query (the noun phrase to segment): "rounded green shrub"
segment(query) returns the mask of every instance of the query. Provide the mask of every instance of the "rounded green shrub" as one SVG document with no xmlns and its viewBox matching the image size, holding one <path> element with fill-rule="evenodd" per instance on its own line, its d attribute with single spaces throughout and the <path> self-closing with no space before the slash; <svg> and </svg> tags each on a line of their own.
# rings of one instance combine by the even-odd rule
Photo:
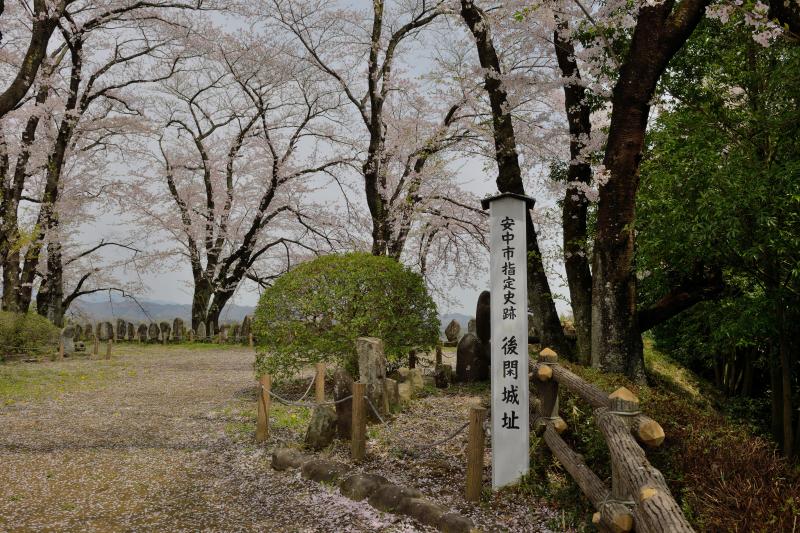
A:
<svg viewBox="0 0 800 533">
<path fill-rule="evenodd" d="M 327 255 L 299 265 L 279 278 L 261 297 L 255 312 L 254 329 L 258 343 L 255 369 L 258 375 L 269 373 L 278 377 L 288 377 L 310 364 L 323 361 L 344 367 L 355 374 L 357 368 L 356 339 L 365 335 L 383 339 L 387 361 L 396 362 L 413 348 L 431 349 L 438 341 L 439 321 L 436 305 L 428 293 L 422 277 L 390 258 L 373 256 L 365 253 L 350 253 L 342 255 Z"/>
<path fill-rule="evenodd" d="M 24 313 L 0 312 L 0 358 L 28 355 L 40 355 L 54 352 L 58 346 L 60 334 L 60 330 L 44 317 L 35 313 Z"/>
</svg>

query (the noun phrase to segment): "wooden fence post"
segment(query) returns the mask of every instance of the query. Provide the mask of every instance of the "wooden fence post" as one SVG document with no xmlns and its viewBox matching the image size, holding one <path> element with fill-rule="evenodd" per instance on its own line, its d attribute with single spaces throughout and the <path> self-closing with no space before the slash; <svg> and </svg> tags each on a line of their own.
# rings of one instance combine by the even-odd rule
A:
<svg viewBox="0 0 800 533">
<path fill-rule="evenodd" d="M 608 396 L 609 402 L 609 412 L 616 415 L 630 428 L 634 416 L 640 412 L 639 404 L 639 400 L 631 391 L 624 387 L 620 387 Z M 612 455 L 611 467 L 612 471 L 611 484 L 611 497 L 615 500 L 623 502 L 624 501 L 632 500 L 631 496 L 632 488 L 626 486 L 620 474 L 620 469 Z"/>
<path fill-rule="evenodd" d="M 554 427 L 559 434 L 563 432 L 567 427 L 565 422 L 559 415 L 559 386 L 557 381 L 553 379 L 553 372 L 552 365 L 556 365 L 558 361 L 558 356 L 553 350 L 546 348 L 540 352 L 538 359 L 538 363 L 535 374 L 536 379 L 535 382 L 538 396 L 540 401 L 538 409 L 538 418 L 536 422 L 536 430 L 542 432 L 548 423 L 552 423 Z"/>
<path fill-rule="evenodd" d="M 325 362 L 320 362 L 316 364 L 315 389 L 316 397 L 316 402 L 320 404 L 324 403 L 325 399 Z"/>
<path fill-rule="evenodd" d="M 482 488 L 482 479 L 484 459 L 484 453 L 485 433 L 483 425 L 486 414 L 486 409 L 482 407 L 474 407 L 470 409 L 467 457 L 466 480 L 466 500 L 475 502 L 479 501 Z"/>
<path fill-rule="evenodd" d="M 105 357 L 106 361 L 107 360 L 111 359 L 112 351 L 112 342 L 110 338 L 107 342 L 107 347 Z"/>
<path fill-rule="evenodd" d="M 269 412 L 271 404 L 270 392 L 271 388 L 271 375 L 265 374 L 260 377 L 260 386 L 258 396 L 258 410 L 256 432 L 256 443 L 264 442 L 268 437 L 269 433 Z"/>
<path fill-rule="evenodd" d="M 352 418 L 351 453 L 353 461 L 357 462 L 364 459 L 366 451 L 366 414 L 365 405 L 366 384 L 362 382 L 354 382 L 352 388 Z"/>
</svg>

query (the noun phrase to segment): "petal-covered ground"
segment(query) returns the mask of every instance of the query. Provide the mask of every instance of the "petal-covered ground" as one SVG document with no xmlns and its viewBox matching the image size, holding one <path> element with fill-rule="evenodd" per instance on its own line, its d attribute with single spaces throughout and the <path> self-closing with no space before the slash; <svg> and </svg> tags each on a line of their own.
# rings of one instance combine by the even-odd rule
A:
<svg viewBox="0 0 800 533">
<path fill-rule="evenodd" d="M 7 364 L 0 367 L 0 531 L 274 531 L 278 532 L 431 531 L 407 518 L 380 512 L 363 503 L 355 503 L 339 495 L 336 489 L 302 479 L 297 472 L 276 472 L 268 466 L 271 447 L 301 442 L 309 410 L 276 406 L 272 413 L 272 435 L 265 447 L 254 444 L 255 393 L 251 350 L 240 348 L 121 345 L 110 361 L 91 361 L 81 357 L 56 362 Z M 420 457 L 405 457 L 398 449 L 442 439 L 465 422 L 470 402 L 480 401 L 478 395 L 457 391 L 418 399 L 388 427 L 374 426 L 370 428 L 369 459 L 357 468 L 383 474 L 391 480 L 419 488 L 429 498 L 471 517 L 483 531 L 547 531 L 541 524 L 556 524 L 557 517 L 518 492 L 488 499 L 476 506 L 463 500 L 464 434 Z M 347 443 L 337 443 L 322 453 L 349 462 Z"/>
</svg>

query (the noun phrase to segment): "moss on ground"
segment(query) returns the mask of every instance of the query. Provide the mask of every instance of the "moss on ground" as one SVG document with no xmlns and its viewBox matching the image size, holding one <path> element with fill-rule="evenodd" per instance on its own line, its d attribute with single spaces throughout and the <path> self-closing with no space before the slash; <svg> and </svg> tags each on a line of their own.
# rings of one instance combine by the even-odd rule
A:
<svg viewBox="0 0 800 533">
<path fill-rule="evenodd" d="M 124 366 L 120 361 L 90 360 L 84 358 L 67 361 L 31 363 L 19 362 L 0 364 L 0 405 L 11 405 L 18 402 L 34 401 L 57 397 L 70 392 L 95 390 L 106 385 L 122 371 Z"/>
</svg>

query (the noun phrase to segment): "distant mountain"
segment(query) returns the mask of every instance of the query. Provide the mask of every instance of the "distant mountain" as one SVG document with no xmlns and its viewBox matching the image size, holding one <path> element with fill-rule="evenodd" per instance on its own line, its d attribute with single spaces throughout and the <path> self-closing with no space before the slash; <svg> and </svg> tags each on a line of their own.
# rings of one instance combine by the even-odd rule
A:
<svg viewBox="0 0 800 533">
<path fill-rule="evenodd" d="M 177 317 L 182 319 L 187 323 L 191 322 L 191 305 L 139 299 L 121 298 L 116 296 L 102 300 L 97 298 L 77 299 L 66 314 L 76 322 L 89 321 L 110 321 L 121 319 L 135 323 L 170 321 Z M 221 315 L 221 323 L 241 322 L 246 315 L 252 315 L 254 307 L 231 304 L 225 307 Z"/>
</svg>

